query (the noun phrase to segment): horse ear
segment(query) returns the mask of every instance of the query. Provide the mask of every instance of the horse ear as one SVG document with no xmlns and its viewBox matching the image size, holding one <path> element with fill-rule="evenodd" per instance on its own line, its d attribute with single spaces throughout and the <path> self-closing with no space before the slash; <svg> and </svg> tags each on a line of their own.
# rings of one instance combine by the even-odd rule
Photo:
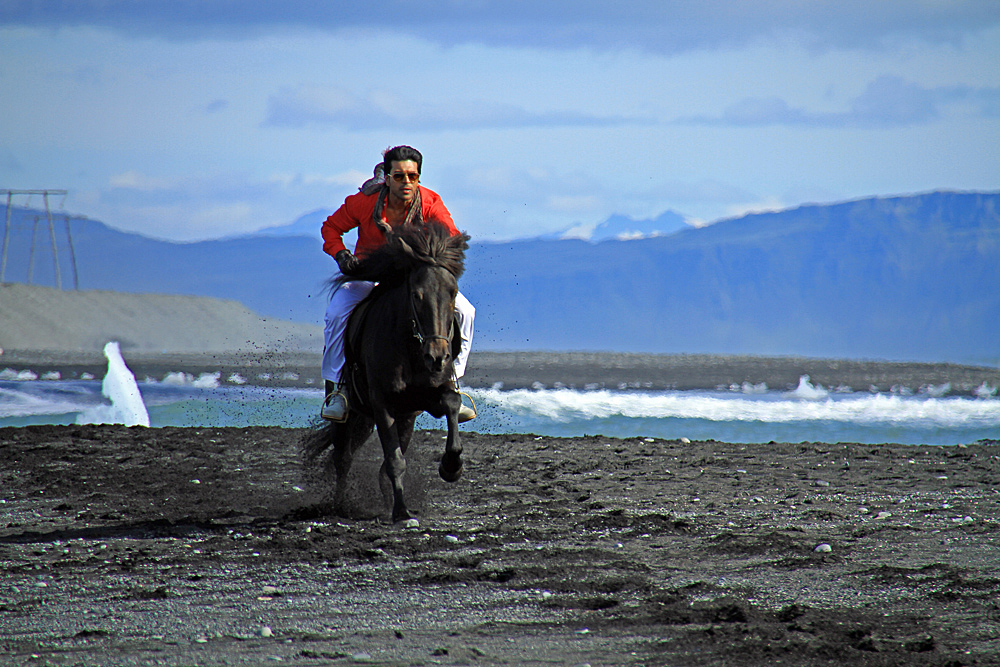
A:
<svg viewBox="0 0 1000 667">
<path fill-rule="evenodd" d="M 403 252 L 407 255 L 411 257 L 415 256 L 414 252 L 410 245 L 404 240 L 400 238 L 398 241 Z"/>
</svg>

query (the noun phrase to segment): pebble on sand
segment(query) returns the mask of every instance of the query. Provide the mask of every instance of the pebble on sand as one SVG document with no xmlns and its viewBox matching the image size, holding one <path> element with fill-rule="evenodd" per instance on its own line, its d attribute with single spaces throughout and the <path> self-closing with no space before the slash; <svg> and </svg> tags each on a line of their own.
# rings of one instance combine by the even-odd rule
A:
<svg viewBox="0 0 1000 667">
<path fill-rule="evenodd" d="M 828 553 L 832 552 L 832 546 L 827 543 L 821 543 L 815 547 L 814 551 L 818 553 Z"/>
</svg>

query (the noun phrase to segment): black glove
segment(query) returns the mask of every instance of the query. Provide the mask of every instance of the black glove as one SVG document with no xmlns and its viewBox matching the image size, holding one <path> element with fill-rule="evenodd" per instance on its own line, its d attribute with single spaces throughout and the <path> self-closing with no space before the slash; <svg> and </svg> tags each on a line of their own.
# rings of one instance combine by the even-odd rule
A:
<svg viewBox="0 0 1000 667">
<path fill-rule="evenodd" d="M 335 254 L 335 259 L 343 275 L 353 275 L 359 267 L 360 262 L 349 250 L 344 249 Z"/>
</svg>

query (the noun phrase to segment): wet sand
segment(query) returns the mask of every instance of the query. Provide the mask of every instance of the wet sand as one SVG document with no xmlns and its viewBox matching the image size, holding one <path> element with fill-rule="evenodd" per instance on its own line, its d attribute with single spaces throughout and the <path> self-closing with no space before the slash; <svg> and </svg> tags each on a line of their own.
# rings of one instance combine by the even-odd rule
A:
<svg viewBox="0 0 1000 667">
<path fill-rule="evenodd" d="M 384 509 L 375 479 L 378 461 L 372 445 L 350 480 L 353 501 L 348 517 L 325 515 L 327 478 L 301 463 L 298 446 L 304 430 L 271 428 L 221 429 L 56 426 L 0 430 L 0 663 L 20 665 L 260 665 L 781 665 L 1000 665 L 1000 445 L 996 442 L 956 447 L 804 443 L 755 445 L 593 437 L 565 438 L 464 433 L 466 477 L 449 485 L 436 476 L 442 433 L 419 432 L 410 450 L 407 486 L 411 506 L 420 511 L 421 529 L 409 531 L 378 519 Z"/>
</svg>

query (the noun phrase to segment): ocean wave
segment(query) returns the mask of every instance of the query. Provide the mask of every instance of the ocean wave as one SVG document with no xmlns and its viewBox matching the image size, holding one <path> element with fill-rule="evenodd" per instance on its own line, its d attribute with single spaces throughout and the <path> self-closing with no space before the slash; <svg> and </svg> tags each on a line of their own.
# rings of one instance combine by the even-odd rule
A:
<svg viewBox="0 0 1000 667">
<path fill-rule="evenodd" d="M 933 444 L 951 445 L 1000 438 L 1000 402 L 987 386 L 975 396 L 947 396 L 947 387 L 907 392 L 850 392 L 843 388 L 826 389 L 803 378 L 793 391 L 775 391 L 760 385 L 722 387 L 715 391 L 683 391 L 588 388 L 545 388 L 513 390 L 465 388 L 479 406 L 479 418 L 463 428 L 485 433 L 530 433 L 568 437 L 599 433 L 611 437 L 653 436 L 663 438 L 713 439 L 732 442 L 802 441 Z M 169 381 L 142 382 L 138 386 L 153 426 L 263 426 L 308 427 L 317 414 L 324 394 L 318 389 L 270 388 L 245 384 L 217 385 L 219 377 L 212 373 L 199 378 L 178 373 Z M 102 395 L 101 381 L 0 380 L 0 426 L 89 421 L 115 403 Z M 419 428 L 442 429 L 443 422 L 422 414 L 417 423 Z"/>
<path fill-rule="evenodd" d="M 91 392 L 76 393 L 71 391 L 53 392 L 40 392 L 30 391 L 28 382 L 21 380 L 16 388 L 0 387 L 0 418 L 25 417 L 44 415 L 61 415 L 79 412 L 94 404 Z"/>
<path fill-rule="evenodd" d="M 514 414 L 560 422 L 619 418 L 634 419 L 693 419 L 717 422 L 758 422 L 767 423 L 828 422 L 885 425 L 905 424 L 927 428 L 976 427 L 1000 427 L 1000 400 L 986 400 L 963 397 L 905 396 L 881 394 L 837 394 L 815 388 L 805 388 L 801 387 L 792 392 L 744 393 L 660 391 L 656 392 L 599 390 L 583 391 L 568 389 L 502 391 L 497 389 L 469 390 L 476 402 Z"/>
</svg>

